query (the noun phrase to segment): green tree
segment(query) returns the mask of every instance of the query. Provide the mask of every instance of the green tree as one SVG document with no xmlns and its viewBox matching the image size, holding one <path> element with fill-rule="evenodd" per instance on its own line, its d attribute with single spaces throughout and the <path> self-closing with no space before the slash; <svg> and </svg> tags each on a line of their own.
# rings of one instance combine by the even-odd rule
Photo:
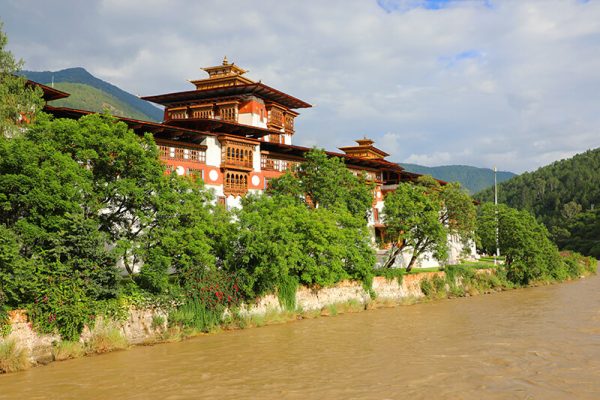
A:
<svg viewBox="0 0 600 400">
<path fill-rule="evenodd" d="M 411 257 L 407 266 L 407 271 L 411 270 L 419 257 L 428 252 L 432 252 L 434 257 L 438 259 L 443 259 L 447 257 L 447 244 L 449 235 L 455 235 L 461 238 L 464 246 L 468 246 L 474 237 L 476 214 L 474 205 L 469 195 L 463 191 L 459 183 L 453 183 L 441 186 L 439 182 L 428 176 L 424 176 L 419 179 L 416 184 L 408 183 L 400 183 L 397 189 L 386 196 L 384 210 L 384 218 L 387 234 L 393 243 L 383 268 L 388 268 L 394 265 L 396 258 L 405 250 L 411 251 Z"/>
<path fill-rule="evenodd" d="M 353 214 L 365 218 L 372 205 L 373 197 L 373 185 L 367 182 L 363 175 L 355 176 L 345 165 L 343 159 L 336 157 L 328 157 L 324 151 L 315 148 L 305 154 L 305 161 L 292 172 L 288 172 L 279 178 L 272 180 L 268 193 L 273 194 L 284 194 L 301 199 L 306 203 L 315 208 L 323 207 L 328 208 L 343 206 Z"/>
<path fill-rule="evenodd" d="M 31 123 L 43 106 L 42 93 L 39 88 L 28 86 L 25 78 L 15 75 L 21 68 L 23 64 L 22 60 L 17 62 L 11 52 L 6 49 L 8 39 L 2 30 L 3 25 L 0 21 L 0 136 L 11 137 L 18 133 L 22 124 L 27 122 Z"/>
<path fill-rule="evenodd" d="M 48 148 L 52 154 L 60 154 L 80 167 L 78 173 L 86 173 L 86 187 L 81 192 L 84 197 L 80 203 L 86 218 L 98 219 L 99 231 L 108 235 L 108 241 L 115 244 L 115 255 L 121 260 L 127 272 L 131 274 L 140 262 L 140 246 L 148 229 L 156 224 L 157 201 L 161 186 L 164 182 L 163 167 L 159 160 L 156 146 L 150 134 L 140 138 L 124 124 L 109 116 L 95 114 L 84 117 L 79 120 L 41 118 L 26 134 L 33 141 Z"/>
<path fill-rule="evenodd" d="M 90 219 L 85 210 L 86 196 L 92 190 L 89 171 L 81 166 L 67 154 L 58 152 L 46 143 L 29 139 L 29 129 L 24 135 L 10 139 L 0 138 L 0 223 L 18 236 L 19 254 L 27 259 L 34 259 L 37 277 L 29 277 L 30 281 L 43 286 L 42 276 L 47 273 L 57 273 L 76 274 L 89 283 L 88 290 L 90 295 L 100 298 L 114 297 L 117 273 L 114 263 L 114 259 L 105 247 L 107 236 L 98 230 L 98 218 Z M 33 301 L 36 294 L 34 289 L 22 295 L 19 301 Z M 63 270 L 55 266 L 68 266 Z"/>
<path fill-rule="evenodd" d="M 586 254 L 600 260 L 600 209 L 595 209 L 580 213 L 566 222 L 564 226 L 563 235 L 555 235 L 558 245 L 562 248 L 579 252 Z"/>
<path fill-rule="evenodd" d="M 397 189 L 386 196 L 384 208 L 384 220 L 386 227 L 386 233 L 392 242 L 392 246 L 388 255 L 384 268 L 388 268 L 394 265 L 396 258 L 407 248 L 411 253 L 411 257 L 406 269 L 410 271 L 420 256 L 429 251 L 438 259 L 444 259 L 447 255 L 447 232 L 440 220 L 441 205 L 435 197 L 429 196 L 425 187 L 408 183 L 399 183 Z"/>
<path fill-rule="evenodd" d="M 239 272 L 245 295 L 251 298 L 288 286 L 290 281 L 314 287 L 327 286 L 346 278 L 360 279 L 368 283 L 371 279 L 375 260 L 366 225 L 366 215 L 373 202 L 372 186 L 365 181 L 364 177 L 353 175 L 345 166 L 341 159 L 328 157 L 322 150 L 313 149 L 306 154 L 306 161 L 293 171 L 273 180 L 266 196 L 248 196 L 244 199 L 243 208 L 237 213 L 237 239 L 234 245 L 235 251 L 227 258 L 227 265 Z"/>
<path fill-rule="evenodd" d="M 214 255 L 211 246 L 216 231 L 213 216 L 219 215 L 218 223 L 225 220 L 221 213 L 211 212 L 210 197 L 200 183 L 173 176 L 166 176 L 158 157 L 156 146 L 150 136 L 138 137 L 124 124 L 106 116 L 92 115 L 76 120 L 53 119 L 42 114 L 22 135 L 11 138 L 0 137 L 0 229 L 3 237 L 0 261 L 0 288 L 8 305 L 31 308 L 43 331 L 57 329 L 70 338 L 86 323 L 83 319 L 94 313 L 95 303 L 101 300 L 114 299 L 119 295 L 117 260 L 122 260 L 130 274 L 136 265 L 144 265 L 138 280 L 143 287 L 157 293 L 165 292 L 170 272 L 179 272 L 180 284 L 185 287 L 195 272 L 215 271 Z M 78 293 L 78 300 L 71 303 L 64 297 L 67 292 Z M 61 304 L 66 305 L 60 310 L 55 309 Z"/>
<path fill-rule="evenodd" d="M 481 241 L 481 247 L 484 252 L 491 253 L 495 252 L 496 244 L 496 225 L 498 229 L 498 239 L 500 251 L 505 258 L 505 268 L 508 279 L 515 283 L 524 285 L 536 280 L 553 279 L 561 280 L 566 278 L 566 269 L 555 245 L 550 241 L 547 229 L 532 216 L 529 212 L 516 210 L 501 204 L 496 207 L 491 203 L 483 203 L 478 211 L 477 234 Z"/>
<path fill-rule="evenodd" d="M 144 262 L 139 279 L 142 287 L 156 293 L 165 292 L 169 287 L 168 279 L 172 272 L 176 272 L 181 286 L 186 289 L 192 281 L 207 271 L 214 271 L 216 266 L 213 248 L 214 238 L 221 224 L 232 224 L 227 219 L 218 220 L 218 208 L 211 205 L 212 197 L 201 182 L 173 175 L 163 177 L 162 181 L 155 194 L 155 214 L 154 221 L 147 228 L 138 250 L 140 257 Z"/>
<path fill-rule="evenodd" d="M 291 278 L 298 283 L 313 287 L 329 286 L 343 279 L 350 278 L 366 281 L 370 279 L 374 262 L 374 256 L 369 244 L 369 236 L 364 222 L 358 223 L 356 218 L 344 209 L 310 208 L 300 203 L 293 197 L 284 195 L 264 196 L 248 196 L 244 199 L 243 207 L 238 213 L 238 236 L 232 246 L 235 250 L 229 263 L 230 267 L 240 276 L 241 284 L 246 297 L 251 298 L 274 292 Z"/>
</svg>

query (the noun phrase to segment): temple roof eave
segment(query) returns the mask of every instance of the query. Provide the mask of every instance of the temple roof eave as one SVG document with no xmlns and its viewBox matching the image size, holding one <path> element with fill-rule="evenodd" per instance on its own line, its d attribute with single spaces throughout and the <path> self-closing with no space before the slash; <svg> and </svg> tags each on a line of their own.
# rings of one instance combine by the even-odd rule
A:
<svg viewBox="0 0 600 400">
<path fill-rule="evenodd" d="M 43 98 L 46 102 L 60 99 L 65 98 L 70 96 L 70 94 L 66 92 L 57 89 L 31 80 L 27 80 L 26 84 L 29 86 L 35 86 L 40 87 L 43 93 Z"/>
<path fill-rule="evenodd" d="M 363 150 L 371 151 L 375 153 L 384 157 L 391 155 L 373 146 L 345 146 L 347 147 L 343 147 L 337 148 L 340 150 L 345 152 L 352 151 L 365 151 Z"/>
<path fill-rule="evenodd" d="M 248 84 L 231 86 L 171 93 L 151 96 L 143 96 L 141 99 L 159 104 L 165 106 L 178 102 L 207 99 L 217 97 L 233 96 L 247 94 L 252 94 L 283 105 L 289 108 L 308 108 L 312 107 L 310 104 L 287 94 L 270 87 L 261 82 Z"/>
<path fill-rule="evenodd" d="M 187 141 L 193 142 L 201 141 L 208 136 L 219 136 L 218 133 L 196 130 L 183 127 L 177 127 L 159 123 L 123 117 L 112 116 L 127 124 L 130 129 L 132 129 L 138 133 L 143 132 L 151 133 L 157 139 L 163 139 Z M 66 107 L 57 107 L 46 105 L 44 108 L 45 111 L 59 118 L 70 118 L 77 119 L 87 115 L 99 113 L 86 110 L 75 109 Z"/>
<path fill-rule="evenodd" d="M 163 124 L 171 126 L 183 126 L 187 125 L 188 129 L 192 129 L 219 133 L 240 134 L 246 137 L 262 137 L 273 134 L 282 134 L 283 132 L 276 130 L 267 129 L 239 123 L 235 122 L 211 118 L 187 118 L 185 119 L 178 119 L 166 120 Z"/>
</svg>

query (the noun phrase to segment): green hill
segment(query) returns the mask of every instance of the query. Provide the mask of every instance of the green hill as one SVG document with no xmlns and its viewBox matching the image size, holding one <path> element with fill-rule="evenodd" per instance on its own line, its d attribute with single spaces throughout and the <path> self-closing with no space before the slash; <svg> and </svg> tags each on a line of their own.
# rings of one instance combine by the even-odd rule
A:
<svg viewBox="0 0 600 400">
<path fill-rule="evenodd" d="M 54 88 L 71 94 L 69 97 L 53 101 L 48 104 L 58 107 L 65 107 L 81 109 L 98 112 L 103 112 L 108 109 L 109 114 L 143 120 L 147 120 L 148 116 L 145 114 L 105 92 L 85 84 L 60 82 L 54 84 Z"/>
<path fill-rule="evenodd" d="M 78 84 L 84 85 L 101 92 L 108 96 L 105 100 L 110 99 L 109 105 L 117 109 L 127 114 L 121 116 L 153 121 L 161 121 L 163 117 L 163 111 L 150 103 L 139 98 L 109 83 L 95 77 L 83 68 L 77 67 L 56 71 L 21 71 L 20 73 L 33 81 L 50 85 L 54 81 L 54 87 L 60 88 L 59 84 L 63 83 Z M 87 94 L 81 85 L 77 89 L 82 99 L 86 99 L 87 103 L 91 102 L 88 92 Z M 85 105 L 71 99 L 70 107 L 84 109 L 88 109 Z M 100 110 L 94 109 L 89 111 L 102 111 L 102 107 Z M 132 109 L 136 113 L 131 113 Z M 66 106 L 66 103 L 60 103 Z M 62 89 L 69 92 L 67 89 Z"/>
<path fill-rule="evenodd" d="M 500 184 L 498 191 L 498 201 L 515 208 L 528 210 L 547 226 L 560 248 L 575 250 L 600 259 L 600 148 L 582 153 L 568 159 L 558 161 L 530 173 L 525 173 Z M 493 191 L 489 189 L 475 195 L 477 199 L 484 201 L 493 201 Z"/>
<path fill-rule="evenodd" d="M 430 175 L 437 179 L 452 182 L 458 181 L 465 188 L 471 193 L 476 193 L 486 188 L 493 186 L 494 182 L 494 173 L 492 169 L 486 168 L 480 168 L 463 165 L 453 165 L 432 167 L 428 167 L 414 164 L 404 163 L 399 163 L 402 167 L 411 172 L 422 174 Z M 517 175 L 513 173 L 505 171 L 497 171 L 497 182 L 503 182 Z"/>
</svg>

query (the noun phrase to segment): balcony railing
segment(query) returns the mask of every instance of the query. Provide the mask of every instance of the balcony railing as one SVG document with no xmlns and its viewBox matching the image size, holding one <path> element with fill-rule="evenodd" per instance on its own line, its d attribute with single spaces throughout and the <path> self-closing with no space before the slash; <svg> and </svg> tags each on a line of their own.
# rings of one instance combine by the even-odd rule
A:
<svg viewBox="0 0 600 400">
<path fill-rule="evenodd" d="M 248 175 L 244 173 L 234 172 L 229 172 L 229 171 L 225 173 L 224 188 L 224 193 L 227 195 L 244 195 L 248 190 Z"/>
<path fill-rule="evenodd" d="M 159 145 L 159 157 L 163 160 L 176 160 L 193 162 L 205 164 L 206 162 L 206 151 L 203 149 L 190 148 L 177 146 Z"/>
<path fill-rule="evenodd" d="M 233 166 L 249 168 L 253 168 L 253 152 L 251 147 L 247 148 L 243 147 L 239 147 L 234 145 L 226 145 L 223 150 L 222 157 L 222 164 Z"/>
<path fill-rule="evenodd" d="M 295 168 L 300 162 L 287 160 L 272 158 L 266 155 L 261 155 L 261 170 L 267 170 L 283 172 Z"/>
</svg>

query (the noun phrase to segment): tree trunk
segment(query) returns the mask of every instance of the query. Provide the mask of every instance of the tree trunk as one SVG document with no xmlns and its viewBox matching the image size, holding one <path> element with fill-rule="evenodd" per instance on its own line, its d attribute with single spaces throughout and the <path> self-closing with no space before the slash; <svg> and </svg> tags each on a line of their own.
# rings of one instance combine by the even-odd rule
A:
<svg viewBox="0 0 600 400">
<path fill-rule="evenodd" d="M 393 243 L 392 245 L 392 249 L 391 249 L 387 259 L 382 268 L 391 268 L 395 263 L 397 256 L 401 253 L 402 247 L 397 245 L 397 243 Z"/>
<path fill-rule="evenodd" d="M 415 264 L 418 257 L 417 251 L 415 250 L 412 255 L 408 265 L 406 269 L 406 272 L 410 272 Z"/>
</svg>

